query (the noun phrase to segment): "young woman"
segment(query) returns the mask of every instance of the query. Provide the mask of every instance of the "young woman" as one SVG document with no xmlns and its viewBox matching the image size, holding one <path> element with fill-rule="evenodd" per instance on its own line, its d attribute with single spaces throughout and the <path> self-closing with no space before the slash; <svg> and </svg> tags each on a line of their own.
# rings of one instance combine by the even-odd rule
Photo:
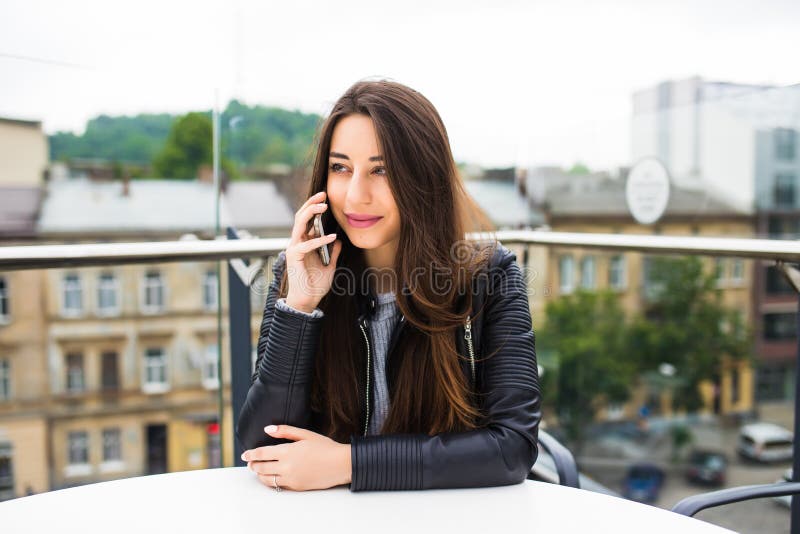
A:
<svg viewBox="0 0 800 534">
<path fill-rule="evenodd" d="M 276 260 L 264 311 L 252 384 L 237 422 L 236 435 L 245 450 L 242 458 L 266 486 L 296 490 L 322 489 L 349 483 L 352 491 L 496 486 L 523 482 L 537 458 L 540 397 L 534 341 L 526 284 L 514 254 L 494 239 L 467 240 L 464 233 L 492 227 L 467 194 L 456 169 L 444 125 L 432 104 L 421 94 L 397 82 L 357 81 L 336 103 L 320 131 L 308 200 L 297 211 L 289 245 Z M 326 237 L 315 236 L 310 222 L 321 213 Z M 325 267 L 318 253 L 321 246 L 329 246 L 331 262 Z"/>
</svg>

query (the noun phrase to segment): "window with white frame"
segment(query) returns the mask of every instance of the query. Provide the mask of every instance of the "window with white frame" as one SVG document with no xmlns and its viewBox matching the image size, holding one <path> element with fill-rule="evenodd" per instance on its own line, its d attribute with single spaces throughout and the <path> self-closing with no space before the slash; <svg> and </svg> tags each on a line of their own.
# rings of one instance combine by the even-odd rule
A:
<svg viewBox="0 0 800 534">
<path fill-rule="evenodd" d="M 216 310 L 217 304 L 218 280 L 216 270 L 208 270 L 204 273 L 203 280 L 203 305 L 206 310 Z"/>
<path fill-rule="evenodd" d="M 104 315 L 113 315 L 119 313 L 120 306 L 119 301 L 118 281 L 114 273 L 107 272 L 101 274 L 98 279 L 97 292 L 97 309 L 99 314 Z"/>
<path fill-rule="evenodd" d="M 733 258 L 731 261 L 731 280 L 736 283 L 741 283 L 744 279 L 744 260 L 741 258 Z"/>
<path fill-rule="evenodd" d="M 657 280 L 654 273 L 656 262 L 656 258 L 649 256 L 644 256 L 642 259 L 642 277 L 643 295 L 645 299 L 652 300 L 658 297 L 664 290 L 666 286 L 664 280 Z"/>
<path fill-rule="evenodd" d="M 0 324 L 6 323 L 10 321 L 10 316 L 9 293 L 8 283 L 6 278 L 0 275 Z"/>
<path fill-rule="evenodd" d="M 146 392 L 153 392 L 153 393 L 166 391 L 169 387 L 167 376 L 167 363 L 165 350 L 161 347 L 151 347 L 145 349 L 144 360 L 144 375 L 143 390 Z"/>
<path fill-rule="evenodd" d="M 63 297 L 62 308 L 63 315 L 70 316 L 79 315 L 83 313 L 83 306 L 81 280 L 78 274 L 72 273 L 63 275 L 62 292 Z"/>
<path fill-rule="evenodd" d="M 66 383 L 68 392 L 81 392 L 85 390 L 83 354 L 78 352 L 77 352 L 71 352 L 66 354 Z"/>
<path fill-rule="evenodd" d="M 585 289 L 595 289 L 595 260 L 594 256 L 584 256 L 581 261 L 581 287 Z"/>
<path fill-rule="evenodd" d="M 152 313 L 164 310 L 165 290 L 163 278 L 160 272 L 151 270 L 145 273 L 143 284 L 142 307 L 143 311 L 147 313 Z"/>
<path fill-rule="evenodd" d="M 103 462 L 122 461 L 121 444 L 121 432 L 119 428 L 106 428 L 102 430 L 103 452 Z"/>
<path fill-rule="evenodd" d="M 89 463 L 89 444 L 88 433 L 85 431 L 70 431 L 68 434 L 68 463 L 71 465 L 84 465 Z"/>
<path fill-rule="evenodd" d="M 567 294 L 572 292 L 574 288 L 574 258 L 570 255 L 564 255 L 559 258 L 559 274 L 560 292 L 563 294 Z"/>
<path fill-rule="evenodd" d="M 626 288 L 626 269 L 625 256 L 621 255 L 611 257 L 609 264 L 609 286 L 613 289 L 620 290 Z"/>
<path fill-rule="evenodd" d="M 11 368 L 9 359 L 5 358 L 0 360 L 0 401 L 11 399 Z"/>
<path fill-rule="evenodd" d="M 217 364 L 218 354 L 218 347 L 216 343 L 211 343 L 206 345 L 204 359 L 202 369 L 202 382 L 204 387 L 210 389 L 215 389 L 219 387 L 218 368 Z"/>
<path fill-rule="evenodd" d="M 104 391 L 115 391 L 119 389 L 120 383 L 119 385 L 118 353 L 114 351 L 105 351 L 101 353 L 101 372 L 100 376 L 101 388 Z"/>
<path fill-rule="evenodd" d="M 727 277 L 726 268 L 727 262 L 725 258 L 718 257 L 714 259 L 715 276 L 717 283 L 722 283 L 726 281 Z"/>
</svg>

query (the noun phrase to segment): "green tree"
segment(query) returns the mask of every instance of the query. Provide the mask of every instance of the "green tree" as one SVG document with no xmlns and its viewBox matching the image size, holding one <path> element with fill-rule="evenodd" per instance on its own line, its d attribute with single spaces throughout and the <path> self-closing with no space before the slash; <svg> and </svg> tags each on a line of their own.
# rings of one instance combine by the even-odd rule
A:
<svg viewBox="0 0 800 534">
<path fill-rule="evenodd" d="M 213 135 L 211 119 L 207 113 L 191 112 L 175 120 L 163 147 L 153 160 L 153 170 L 156 177 L 183 179 L 193 179 L 197 177 L 198 170 L 201 165 L 213 165 L 213 152 L 212 141 Z M 221 167 L 229 176 L 234 177 L 236 173 L 230 161 L 225 158 L 221 158 Z"/>
<path fill-rule="evenodd" d="M 85 158 L 114 160 L 142 165 L 150 162 L 167 137 L 170 127 L 174 120 L 174 116 L 166 114 L 140 114 L 132 117 L 122 116 L 112 117 L 103 114 L 88 121 L 85 131 L 79 135 L 69 132 L 58 132 L 49 136 L 50 155 L 51 159 L 64 161 L 77 158 Z"/>
<path fill-rule="evenodd" d="M 295 167 L 308 166 L 313 159 L 314 137 L 322 120 L 319 115 L 263 106 L 249 106 L 233 99 L 221 114 L 220 121 L 221 145 L 222 154 L 236 164 L 224 163 L 223 168 L 233 178 L 235 168 L 275 163 L 284 163 Z M 132 117 L 101 115 L 91 119 L 83 133 L 61 132 L 49 136 L 51 159 L 67 161 L 79 158 L 87 158 L 120 162 L 126 169 L 137 168 L 142 176 L 147 176 L 146 168 L 157 157 L 173 166 L 183 157 L 178 150 L 164 148 L 170 133 L 179 117 L 167 114 L 140 114 Z M 208 117 L 210 122 L 210 113 L 199 113 Z"/>
<path fill-rule="evenodd" d="M 266 142 L 261 153 L 256 158 L 255 163 L 261 165 L 266 165 L 272 163 L 290 163 L 293 159 L 293 155 L 285 138 L 276 134 L 274 134 L 267 137 Z"/>
<path fill-rule="evenodd" d="M 212 165 L 212 124 L 210 118 L 205 114 L 197 112 L 191 112 L 176 120 L 171 129 L 164 145 L 153 161 L 154 174 L 159 177 L 169 178 L 194 179 L 197 175 L 198 168 L 203 164 Z"/>
<path fill-rule="evenodd" d="M 222 114 L 221 121 L 223 140 L 227 140 L 230 148 L 226 153 L 239 163 L 260 166 L 272 163 L 284 163 L 294 167 L 308 165 L 312 160 L 315 134 L 323 119 L 318 114 L 305 114 L 297 110 L 291 111 L 275 107 L 255 106 L 248 106 L 236 100 L 232 100 Z"/>
<path fill-rule="evenodd" d="M 574 163 L 572 167 L 567 171 L 568 174 L 573 175 L 586 175 L 591 173 L 589 169 L 583 162 L 577 161 L 579 162 Z"/>
<path fill-rule="evenodd" d="M 631 384 L 638 368 L 637 362 L 627 353 L 627 337 L 626 320 L 615 293 L 608 291 L 592 292 L 582 290 L 549 303 L 546 308 L 546 324 L 537 335 L 537 348 L 557 361 L 557 368 L 546 369 L 543 374 L 542 387 L 545 392 L 545 402 L 554 402 L 560 422 L 578 452 L 582 448 L 585 427 L 594 419 L 599 400 L 621 402 L 628 398 Z"/>
<path fill-rule="evenodd" d="M 752 352 L 752 333 L 737 310 L 727 308 L 722 301 L 722 292 L 717 286 L 716 272 L 704 272 L 702 261 L 697 257 L 661 257 L 648 258 L 645 289 L 646 307 L 644 313 L 637 317 L 630 328 L 631 352 L 636 353 L 642 371 L 657 369 L 662 362 L 673 365 L 680 380 L 679 385 L 673 395 L 673 406 L 691 412 L 701 408 L 702 402 L 698 386 L 703 380 L 716 380 L 725 356 L 735 359 L 748 358 Z"/>
</svg>

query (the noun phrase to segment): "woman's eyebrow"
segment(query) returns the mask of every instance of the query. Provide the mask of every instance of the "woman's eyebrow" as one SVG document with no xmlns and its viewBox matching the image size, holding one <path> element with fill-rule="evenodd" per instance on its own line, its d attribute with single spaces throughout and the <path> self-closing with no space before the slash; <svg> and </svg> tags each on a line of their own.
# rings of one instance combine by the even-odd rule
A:
<svg viewBox="0 0 800 534">
<path fill-rule="evenodd" d="M 341 153 L 340 153 L 332 151 L 330 153 L 330 157 L 346 159 L 347 160 L 351 159 L 346 155 Z M 379 155 L 377 156 L 373 156 L 369 158 L 369 161 L 383 161 L 383 157 Z"/>
</svg>

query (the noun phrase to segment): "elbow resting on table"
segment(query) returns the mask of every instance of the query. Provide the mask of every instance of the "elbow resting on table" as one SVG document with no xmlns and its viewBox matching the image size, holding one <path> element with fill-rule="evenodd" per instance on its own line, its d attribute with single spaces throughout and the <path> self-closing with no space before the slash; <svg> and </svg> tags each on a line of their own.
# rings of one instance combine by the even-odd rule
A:
<svg viewBox="0 0 800 534">
<path fill-rule="evenodd" d="M 511 430 L 509 435 L 505 439 L 505 446 L 503 452 L 507 467 L 508 484 L 514 484 L 521 483 L 526 480 L 530 472 L 538 457 L 538 446 L 515 431 Z"/>
</svg>

